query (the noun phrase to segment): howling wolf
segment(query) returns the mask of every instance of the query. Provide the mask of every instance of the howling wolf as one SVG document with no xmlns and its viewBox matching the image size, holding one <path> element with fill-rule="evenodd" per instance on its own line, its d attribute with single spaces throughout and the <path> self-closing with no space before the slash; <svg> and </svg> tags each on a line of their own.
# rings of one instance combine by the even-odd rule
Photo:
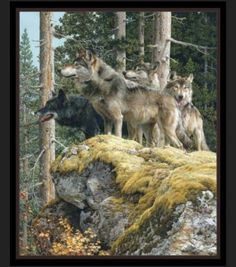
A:
<svg viewBox="0 0 236 267">
<path fill-rule="evenodd" d="M 193 92 L 192 89 L 193 73 L 186 77 L 177 76 L 174 71 L 170 76 L 170 78 L 164 91 L 172 96 L 173 96 L 181 113 L 181 117 L 183 126 L 186 132 L 189 137 L 193 136 L 197 150 L 209 150 L 208 146 L 206 142 L 203 127 L 203 122 L 202 117 L 199 111 L 192 103 L 192 96 Z"/>
<path fill-rule="evenodd" d="M 63 90 L 60 89 L 58 95 L 52 98 L 47 101 L 44 107 L 35 112 L 36 115 L 39 115 L 39 121 L 44 122 L 54 118 L 59 125 L 64 126 L 75 127 L 84 132 L 86 139 L 96 135 L 102 133 L 103 129 L 103 123 L 102 119 L 95 111 L 91 105 L 88 100 L 81 96 L 73 95 L 67 96 Z"/>
<path fill-rule="evenodd" d="M 176 134 L 176 129 L 178 125 L 178 118 L 179 112 L 174 99 L 170 96 L 161 94 L 153 90 L 146 90 L 137 84 L 137 88 L 128 89 L 126 81 L 124 77 L 109 66 L 105 62 L 89 51 L 81 51 L 83 52 L 77 53 L 76 64 L 72 66 L 65 66 L 61 72 L 64 76 L 71 76 L 72 74 L 78 77 L 78 83 L 80 79 L 78 69 L 78 65 L 82 66 L 88 70 L 89 78 L 85 83 L 86 84 L 85 88 L 79 84 L 80 89 L 85 96 L 90 99 L 90 95 L 95 96 L 99 108 L 97 109 L 104 119 L 114 124 L 115 128 L 115 134 L 121 137 L 123 120 L 127 122 L 135 129 L 137 129 L 144 125 L 149 129 L 148 140 L 147 139 L 149 145 L 153 143 L 153 130 L 157 122 L 165 137 L 169 140 L 171 144 L 182 149 L 183 146 Z M 93 89 L 86 95 L 87 87 L 88 83 Z M 90 100 L 93 104 L 94 107 L 94 100 Z M 67 70 L 71 69 L 71 73 Z"/>
</svg>

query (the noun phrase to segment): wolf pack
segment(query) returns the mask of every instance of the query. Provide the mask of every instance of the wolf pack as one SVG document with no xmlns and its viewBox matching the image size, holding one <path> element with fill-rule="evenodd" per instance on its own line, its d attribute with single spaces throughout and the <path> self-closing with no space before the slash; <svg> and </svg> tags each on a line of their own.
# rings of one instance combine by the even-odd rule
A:
<svg viewBox="0 0 236 267">
<path fill-rule="evenodd" d="M 77 89 L 78 95 L 68 95 L 61 89 L 58 94 L 47 101 L 46 105 L 36 112 L 39 116 L 41 123 L 53 118 L 61 125 L 65 125 L 73 127 L 77 127 L 85 133 L 85 137 L 88 138 L 101 133 L 108 134 L 114 134 L 119 137 L 124 137 L 124 131 L 129 138 L 147 146 L 152 146 L 161 147 L 169 145 L 182 149 L 209 150 L 204 133 L 202 116 L 197 108 L 192 101 L 193 90 L 192 86 L 193 80 L 193 73 L 183 77 L 178 75 L 174 72 L 170 72 L 166 86 L 161 91 L 158 75 L 158 71 L 160 63 L 153 64 L 147 63 L 142 63 L 133 70 L 128 70 L 120 73 L 107 64 L 99 57 L 95 53 L 88 50 L 82 50 L 76 53 L 76 57 L 73 63 L 68 65 L 63 66 L 60 70 L 61 75 L 68 78 L 73 78 Z"/>
</svg>

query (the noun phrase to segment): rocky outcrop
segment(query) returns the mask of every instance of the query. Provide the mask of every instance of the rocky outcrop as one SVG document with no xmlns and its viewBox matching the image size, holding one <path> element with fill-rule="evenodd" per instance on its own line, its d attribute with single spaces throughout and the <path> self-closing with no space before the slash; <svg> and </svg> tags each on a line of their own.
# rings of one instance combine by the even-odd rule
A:
<svg viewBox="0 0 236 267">
<path fill-rule="evenodd" d="M 78 221 L 78 227 L 83 231 L 91 227 L 102 243 L 103 247 L 109 250 L 115 255 L 216 255 L 216 155 L 212 152 L 203 151 L 188 153 L 172 147 L 160 148 L 144 148 L 138 143 L 113 136 L 100 135 L 87 140 L 81 144 L 72 146 L 59 156 L 53 164 L 51 170 L 59 199 L 59 203 L 69 203 L 76 208 L 75 215 Z M 66 204 L 61 204 L 60 208 L 55 209 L 63 214 L 63 208 Z M 49 206 L 45 211 L 53 208 Z"/>
</svg>

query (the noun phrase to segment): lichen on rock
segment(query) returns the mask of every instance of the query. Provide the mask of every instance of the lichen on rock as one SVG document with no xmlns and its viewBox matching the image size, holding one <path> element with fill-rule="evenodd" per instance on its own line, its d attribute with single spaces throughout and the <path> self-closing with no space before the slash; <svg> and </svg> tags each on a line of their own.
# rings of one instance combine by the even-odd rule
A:
<svg viewBox="0 0 236 267">
<path fill-rule="evenodd" d="M 53 177 L 58 197 L 74 205 L 80 209 L 80 227 L 84 230 L 89 227 L 93 229 L 106 248 L 116 255 L 216 255 L 216 154 L 208 151 L 197 151 L 188 153 L 172 147 L 158 148 L 144 148 L 136 142 L 109 135 L 100 135 L 84 141 L 81 145 L 72 146 L 55 160 L 51 167 Z"/>
</svg>

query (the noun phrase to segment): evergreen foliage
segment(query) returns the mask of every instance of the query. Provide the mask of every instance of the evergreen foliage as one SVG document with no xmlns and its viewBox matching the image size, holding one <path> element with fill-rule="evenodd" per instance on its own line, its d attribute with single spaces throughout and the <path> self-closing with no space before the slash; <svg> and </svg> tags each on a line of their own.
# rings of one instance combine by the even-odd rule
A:
<svg viewBox="0 0 236 267">
<path fill-rule="evenodd" d="M 115 68 L 115 48 L 125 48 L 127 59 L 127 69 L 132 69 L 136 67 L 139 61 L 138 48 L 138 12 L 127 12 L 126 31 L 126 38 L 121 40 L 115 40 L 114 14 L 111 12 L 106 13 L 102 12 L 92 12 L 74 13 L 66 13 L 60 20 L 60 25 L 56 26 L 57 37 L 69 36 L 70 38 L 65 39 L 64 45 L 56 48 L 56 61 L 55 65 L 58 66 L 69 63 L 74 59 L 76 51 L 79 47 L 89 48 L 93 50 L 109 64 Z M 194 73 L 193 96 L 193 102 L 200 111 L 204 120 L 204 127 L 206 134 L 206 138 L 212 151 L 216 151 L 216 90 L 217 49 L 211 49 L 207 50 L 207 55 L 205 55 L 193 47 L 185 47 L 179 44 L 171 43 L 171 69 L 176 71 L 180 75 L 187 76 L 191 73 Z M 199 45 L 210 47 L 217 47 L 217 22 L 216 13 L 212 12 L 188 12 L 180 13 L 172 12 L 172 36 L 174 39 Z M 152 44 L 153 34 L 153 13 L 147 12 L 145 16 L 145 62 L 151 62 L 151 49 L 147 46 Z M 67 87 L 70 92 L 73 92 L 74 84 L 63 77 L 60 81 L 63 86 Z"/>
<path fill-rule="evenodd" d="M 67 94 L 77 93 L 73 80 L 61 76 L 59 70 L 65 64 L 71 64 L 75 58 L 76 51 L 81 48 L 91 49 L 108 64 L 115 68 L 116 62 L 116 49 L 126 50 L 126 69 L 134 69 L 139 63 L 138 31 L 139 12 L 126 12 L 126 38 L 115 40 L 115 17 L 113 12 L 66 12 L 55 27 L 55 37 L 64 40 L 64 44 L 55 49 L 55 89 L 56 93 L 63 88 Z M 37 214 L 40 208 L 39 201 L 39 187 L 38 183 L 40 150 L 38 141 L 39 133 L 38 124 L 32 125 L 37 119 L 32 113 L 40 108 L 39 70 L 33 65 L 33 57 L 28 34 L 25 28 L 20 40 L 19 81 L 19 122 L 20 126 L 19 135 L 19 146 L 20 204 L 20 241 L 24 242 L 23 233 L 28 226 L 29 221 Z M 216 133 L 217 123 L 217 49 L 207 49 L 205 55 L 195 48 L 171 43 L 171 70 L 176 71 L 178 75 L 187 76 L 192 72 L 194 76 L 193 87 L 193 102 L 202 114 L 206 139 L 211 150 L 216 151 L 217 147 Z M 217 47 L 217 18 L 215 12 L 185 12 L 180 13 L 172 12 L 172 37 L 177 40 L 207 47 Z M 72 143 L 77 144 L 84 139 L 83 133 L 75 128 L 63 127 L 56 124 L 56 154 L 61 152 Z M 145 49 L 144 62 L 151 62 L 152 50 L 148 45 L 153 44 L 153 12 L 145 12 Z M 30 246 L 30 236 L 27 242 Z"/>
</svg>

